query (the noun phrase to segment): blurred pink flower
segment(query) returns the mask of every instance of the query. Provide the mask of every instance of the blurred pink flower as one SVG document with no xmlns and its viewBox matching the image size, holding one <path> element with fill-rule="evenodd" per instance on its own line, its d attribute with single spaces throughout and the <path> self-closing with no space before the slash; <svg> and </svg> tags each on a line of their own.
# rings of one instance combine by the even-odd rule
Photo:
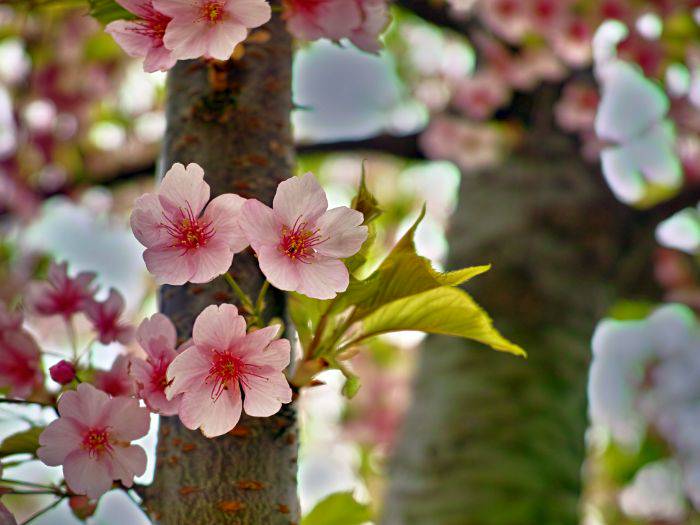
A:
<svg viewBox="0 0 700 525">
<path fill-rule="evenodd" d="M 359 48 L 369 52 L 378 52 L 381 47 L 378 38 L 389 23 L 389 15 L 386 0 L 284 0 L 284 16 L 287 20 L 288 29 L 295 38 L 306 40 L 315 40 L 325 38 L 336 41 L 347 37 Z"/>
<path fill-rule="evenodd" d="M 279 184 L 271 209 L 255 199 L 247 200 L 241 209 L 240 226 L 258 256 L 260 268 L 270 282 L 279 289 L 298 292 L 316 299 L 330 299 L 346 289 L 349 283 L 349 273 L 342 259 L 356 254 L 367 237 L 367 227 L 362 225 L 363 214 L 346 207 L 340 207 L 329 210 L 325 193 L 313 175 L 308 173 L 301 177 L 293 177 Z"/>
<path fill-rule="evenodd" d="M 147 409 L 139 407 L 137 399 L 113 398 L 86 383 L 78 385 L 77 391 L 68 391 L 63 394 L 58 403 L 59 418 L 48 425 L 39 438 L 40 447 L 37 452 L 38 457 L 48 466 L 62 465 L 64 476 L 69 488 L 77 494 L 83 494 L 94 500 L 111 489 L 113 480 L 120 480 L 127 488 L 132 485 L 134 477 L 145 473 L 147 461 L 146 453 L 140 446 L 131 445 L 131 441 L 146 435 L 150 426 L 150 417 Z"/>
<path fill-rule="evenodd" d="M 72 382 L 76 376 L 76 371 L 74 365 L 70 362 L 66 360 L 62 360 L 49 368 L 50 377 L 56 382 L 61 385 L 66 385 Z"/>
<path fill-rule="evenodd" d="M 103 344 L 108 344 L 117 341 L 123 344 L 127 344 L 132 340 L 134 331 L 133 327 L 120 321 L 125 305 L 123 296 L 116 290 L 111 288 L 107 299 L 102 302 L 91 300 L 86 303 L 84 310 L 85 314 L 91 321 L 98 334 L 99 341 Z"/>
<path fill-rule="evenodd" d="M 129 374 L 129 367 L 130 357 L 126 355 L 118 355 L 114 361 L 110 370 L 99 370 L 95 372 L 93 383 L 98 389 L 114 397 L 124 396 L 127 397 L 133 396 L 135 392 L 135 385 L 133 380 Z"/>
<path fill-rule="evenodd" d="M 552 47 L 555 52 L 564 62 L 573 67 L 582 67 L 587 65 L 591 62 L 592 56 L 592 43 L 593 33 L 587 22 L 579 17 L 573 17 L 565 21 L 558 30 L 552 32 L 550 38 Z"/>
<path fill-rule="evenodd" d="M 24 398 L 29 396 L 35 388 L 43 384 L 43 374 L 41 366 L 41 356 L 39 347 L 32 336 L 23 329 L 4 330 L 0 335 L 0 388 L 7 388 L 11 397 Z"/>
<path fill-rule="evenodd" d="M 452 101 L 453 105 L 470 118 L 478 120 L 484 120 L 492 116 L 495 111 L 507 103 L 511 96 L 510 89 L 500 76 L 489 70 L 485 70 L 476 73 L 459 81 L 456 86 Z"/>
<path fill-rule="evenodd" d="M 147 248 L 142 256 L 148 269 L 155 277 L 158 284 L 182 285 L 186 282 L 205 283 L 226 272 L 231 265 L 234 253 L 238 253 L 248 245 L 237 222 L 238 215 L 244 199 L 236 194 L 225 194 L 213 199 L 202 213 L 210 197 L 210 187 L 204 180 L 204 172 L 199 165 L 192 163 L 185 167 L 177 162 L 166 174 L 157 192 L 144 194 L 136 200 L 131 217 L 131 226 L 135 236 Z"/>
<path fill-rule="evenodd" d="M 249 28 L 254 28 L 265 24 L 271 18 L 271 8 L 265 0 L 153 0 L 153 7 L 172 18 L 165 31 L 164 43 L 177 59 L 190 59 L 206 56 L 221 60 L 228 60 L 237 44 L 245 40 Z"/>
<path fill-rule="evenodd" d="M 105 29 L 125 51 L 129 56 L 145 58 L 143 67 L 146 72 L 164 71 L 170 69 L 177 61 L 170 50 L 164 46 L 163 39 L 166 29 L 171 17 L 165 15 L 154 8 L 151 0 L 117 0 L 123 7 L 137 16 L 136 20 L 119 20 L 109 23 Z"/>
<path fill-rule="evenodd" d="M 60 264 L 52 262 L 48 271 L 47 281 L 29 283 L 25 298 L 26 304 L 29 309 L 39 315 L 45 316 L 60 315 L 67 319 L 84 309 L 88 301 L 93 298 L 96 288 L 92 283 L 96 275 L 90 272 L 81 272 L 74 278 L 68 277 L 66 261 Z"/>
<path fill-rule="evenodd" d="M 280 326 L 274 325 L 246 334 L 246 324 L 244 318 L 238 314 L 237 308 L 229 303 L 218 306 L 211 305 L 196 318 L 193 329 L 193 344 L 174 359 L 167 371 L 167 379 L 173 383 L 165 390 L 169 400 L 183 393 L 179 414 L 182 424 L 191 429 L 200 428 L 205 437 L 213 437 L 224 434 L 234 428 L 240 417 L 243 408 L 248 415 L 259 417 L 268 417 L 279 411 L 282 404 L 291 402 L 292 392 L 283 372 L 290 360 L 290 342 L 285 339 L 275 339 Z M 241 387 L 245 395 L 242 401 Z"/>
<path fill-rule="evenodd" d="M 529 20 L 526 10 L 525 0 L 485 0 L 478 3 L 478 11 L 481 18 L 488 27 L 496 34 L 511 43 L 518 43 L 525 35 L 529 28 Z"/>
<path fill-rule="evenodd" d="M 176 330 L 169 318 L 162 314 L 155 314 L 150 318 L 144 320 L 138 328 L 136 334 L 137 340 L 147 355 L 147 359 L 132 358 L 130 371 L 137 384 L 137 394 L 146 404 L 151 411 L 166 416 L 177 414 L 182 396 L 178 395 L 169 400 L 166 397 L 165 390 L 169 383 L 166 374 L 169 365 L 178 354 L 176 347 Z"/>
<path fill-rule="evenodd" d="M 21 312 L 15 311 L 10 311 L 2 300 L 0 300 L 0 337 L 4 331 L 11 331 L 19 329 L 22 325 L 23 319 Z"/>
<path fill-rule="evenodd" d="M 579 82 L 569 82 L 565 86 L 561 97 L 555 107 L 555 117 L 558 123 L 565 131 L 572 132 L 581 132 L 593 130 L 595 118 L 597 111 L 600 98 L 597 88 L 593 85 Z"/>
</svg>

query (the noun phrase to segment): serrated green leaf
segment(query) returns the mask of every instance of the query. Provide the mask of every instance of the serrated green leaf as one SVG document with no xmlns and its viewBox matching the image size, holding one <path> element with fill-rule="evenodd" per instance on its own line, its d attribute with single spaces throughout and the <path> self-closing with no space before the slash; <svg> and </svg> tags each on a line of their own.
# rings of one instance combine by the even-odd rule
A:
<svg viewBox="0 0 700 525">
<path fill-rule="evenodd" d="M 396 300 L 443 286 L 456 286 L 490 269 L 490 265 L 471 267 L 444 273 L 436 271 L 428 259 L 417 254 L 414 242 L 415 231 L 425 215 L 425 206 L 414 224 L 396 245 L 377 270 L 365 280 L 352 279 L 347 290 L 338 296 L 333 306 L 333 311 L 341 311 L 351 306 L 356 306 L 354 318 L 359 319 L 379 308 Z"/>
<path fill-rule="evenodd" d="M 10 456 L 16 454 L 28 453 L 34 455 L 39 447 L 39 437 L 45 427 L 31 427 L 24 431 L 13 434 L 4 439 L 0 445 L 0 457 Z"/>
<path fill-rule="evenodd" d="M 366 186 L 366 176 L 364 162 L 362 166 L 362 171 L 358 193 L 352 202 L 352 208 L 363 213 L 364 219 L 363 224 L 367 225 L 373 221 L 383 213 L 376 199 Z"/>
<path fill-rule="evenodd" d="M 363 339 L 394 331 L 417 331 L 461 337 L 478 341 L 497 350 L 525 356 L 524 350 L 506 339 L 495 329 L 489 316 L 464 290 L 452 287 L 441 287 L 394 301 L 378 309 L 364 318 L 362 335 L 358 337 Z"/>
<path fill-rule="evenodd" d="M 319 502 L 302 520 L 302 525 L 361 525 L 372 519 L 372 513 L 369 505 L 357 502 L 353 496 L 352 492 L 341 492 L 332 494 Z"/>
<path fill-rule="evenodd" d="M 90 8 L 90 15 L 104 25 L 116 20 L 127 20 L 136 19 L 135 15 L 124 8 L 114 0 L 87 0 Z"/>
</svg>

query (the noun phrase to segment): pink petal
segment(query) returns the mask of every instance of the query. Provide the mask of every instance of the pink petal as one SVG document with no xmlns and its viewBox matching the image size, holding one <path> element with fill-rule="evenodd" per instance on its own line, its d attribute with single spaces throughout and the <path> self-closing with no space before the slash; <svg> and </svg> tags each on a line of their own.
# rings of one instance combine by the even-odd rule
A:
<svg viewBox="0 0 700 525">
<path fill-rule="evenodd" d="M 200 3 L 190 0 L 153 0 L 153 4 L 154 8 L 162 13 L 172 17 L 188 18 L 195 19 L 199 16 L 200 10 Z"/>
<path fill-rule="evenodd" d="M 292 394 L 291 388 L 283 374 L 279 373 L 267 377 L 247 376 L 245 382 L 241 382 L 245 394 L 244 403 L 244 409 L 247 414 L 257 417 L 267 417 L 276 413 L 280 410 L 282 403 L 287 403 L 291 402 Z"/>
<path fill-rule="evenodd" d="M 300 272 L 299 267 L 304 265 L 304 263 L 294 261 L 279 251 L 276 245 L 274 246 L 266 245 L 261 247 L 257 250 L 259 266 L 261 270 L 271 284 L 280 290 L 293 291 L 297 290 L 300 283 Z"/>
<path fill-rule="evenodd" d="M 73 452 L 67 456 L 63 468 L 64 475 L 66 482 L 71 490 L 78 494 L 84 494 L 92 499 L 96 499 L 111 489 L 113 480 L 110 475 L 107 463 L 97 458 L 91 457 L 87 451 L 80 449 Z"/>
<path fill-rule="evenodd" d="M 141 22 L 135 21 L 117 20 L 109 23 L 105 28 L 105 31 L 112 36 L 117 43 L 129 56 L 136 57 L 144 57 L 153 45 L 153 39 L 143 33 L 143 26 Z"/>
<path fill-rule="evenodd" d="M 110 402 L 109 411 L 106 419 L 105 426 L 109 427 L 110 431 L 114 438 L 120 441 L 130 441 L 141 438 L 147 434 L 150 427 L 150 416 L 148 410 L 139 406 L 138 402 L 135 398 L 119 397 L 115 397 Z"/>
<path fill-rule="evenodd" d="M 163 211 L 156 193 L 147 193 L 136 199 L 130 220 L 132 230 L 135 236 L 140 243 L 147 247 L 165 243 L 169 240 L 169 236 L 162 226 L 164 220 Z"/>
<path fill-rule="evenodd" d="M 83 438 L 80 426 L 71 418 L 64 418 L 62 417 L 51 422 L 42 433 L 39 438 L 39 443 L 41 446 L 37 451 L 37 455 L 42 462 L 49 466 L 57 466 L 63 464 L 66 457 L 75 450 L 79 450 Z"/>
<path fill-rule="evenodd" d="M 189 281 L 195 271 L 193 260 L 189 253 L 185 253 L 181 248 L 172 248 L 168 246 L 158 246 L 153 248 L 149 248 L 144 251 L 143 256 L 144 261 L 149 272 L 153 274 L 157 284 L 162 284 L 181 285 Z"/>
<path fill-rule="evenodd" d="M 245 40 L 247 36 L 247 29 L 235 20 L 222 20 L 209 29 L 207 49 L 206 54 L 218 60 L 226 61 L 230 58 L 236 45 Z"/>
<path fill-rule="evenodd" d="M 114 448 L 111 458 L 111 469 L 110 476 L 112 479 L 121 480 L 126 487 L 130 487 L 133 483 L 133 477 L 144 475 L 147 464 L 147 457 L 143 448 L 137 445 L 133 445 L 126 447 L 122 447 L 118 446 Z"/>
<path fill-rule="evenodd" d="M 265 348 L 261 351 L 247 356 L 247 363 L 261 367 L 268 366 L 278 371 L 282 371 L 289 365 L 291 353 L 291 349 L 290 342 L 286 339 L 279 339 L 273 341 Z"/>
<path fill-rule="evenodd" d="M 223 304 L 219 306 L 211 305 L 201 312 L 194 322 L 193 331 L 193 340 L 197 346 L 209 349 L 225 350 L 229 348 L 233 340 L 244 336 L 246 332 L 246 324 L 244 318 L 238 314 L 237 308 L 231 304 Z"/>
<path fill-rule="evenodd" d="M 260 26 L 269 21 L 271 17 L 271 7 L 266 1 L 260 0 L 230 0 L 227 4 L 226 11 L 241 24 L 248 28 L 252 28 Z"/>
<path fill-rule="evenodd" d="M 158 191 L 161 204 L 168 214 L 173 214 L 180 210 L 186 210 L 191 209 L 193 216 L 198 217 L 210 198 L 210 187 L 204 180 L 204 171 L 197 163 L 191 163 L 185 168 L 181 163 L 175 163 L 165 175 Z"/>
<path fill-rule="evenodd" d="M 168 367 L 166 375 L 167 379 L 172 382 L 166 390 L 167 399 L 172 399 L 179 394 L 190 391 L 203 385 L 209 373 L 212 364 L 211 351 L 192 346 L 178 355 Z"/>
<path fill-rule="evenodd" d="M 261 329 L 250 332 L 240 339 L 235 344 L 235 350 L 236 354 L 242 357 L 247 361 L 248 355 L 254 355 L 261 352 L 265 348 L 275 339 L 280 329 L 280 325 L 274 324 Z"/>
<path fill-rule="evenodd" d="M 227 243 L 234 254 L 243 250 L 247 247 L 249 243 L 240 226 L 239 219 L 242 207 L 247 200 L 235 194 L 224 194 L 217 197 L 210 202 L 205 211 L 203 217 L 204 222 L 211 222 L 213 228 L 217 239 L 220 239 Z"/>
<path fill-rule="evenodd" d="M 109 402 L 109 396 L 88 383 L 82 383 L 78 386 L 76 391 L 68 391 L 62 394 L 58 402 L 58 409 L 61 417 L 71 417 L 82 424 L 90 426 L 100 424 L 107 410 Z"/>
<path fill-rule="evenodd" d="M 139 344 L 147 353 L 151 357 L 157 360 L 165 353 L 169 350 L 175 348 L 177 341 L 177 336 L 175 327 L 168 317 L 160 313 L 157 313 L 149 318 L 143 320 L 137 330 L 136 337 Z"/>
<path fill-rule="evenodd" d="M 300 280 L 299 285 L 296 291 L 309 297 L 323 300 L 335 297 L 336 293 L 345 291 L 349 283 L 349 274 L 347 269 L 343 262 L 338 259 L 317 255 L 311 263 L 298 265 L 300 276 Z"/>
<path fill-rule="evenodd" d="M 196 269 L 189 279 L 190 282 L 197 283 L 206 283 L 227 272 L 232 264 L 233 258 L 233 254 L 228 243 L 216 236 L 209 240 L 206 245 L 190 251 L 186 256 L 190 258 L 190 264 Z"/>
<path fill-rule="evenodd" d="M 151 47 L 151 48 L 146 55 L 143 66 L 145 72 L 167 71 L 174 66 L 177 61 L 173 53 L 162 45 Z"/>
<path fill-rule="evenodd" d="M 328 205 L 325 193 L 312 173 L 308 173 L 301 177 L 292 177 L 280 183 L 273 201 L 273 210 L 279 222 L 290 227 L 298 221 L 312 223 L 327 210 Z"/>
<path fill-rule="evenodd" d="M 117 3 L 132 13 L 142 18 L 150 17 L 149 5 L 150 7 L 151 1 L 149 0 L 117 0 Z"/>
<path fill-rule="evenodd" d="M 174 56 L 180 60 L 196 58 L 207 54 L 208 38 L 208 27 L 206 23 L 198 23 L 194 21 L 197 17 L 189 18 L 181 18 L 175 17 L 168 25 L 163 39 L 165 47 L 171 50 Z"/>
<path fill-rule="evenodd" d="M 255 250 L 264 245 L 277 245 L 280 241 L 281 224 L 276 221 L 273 210 L 259 201 L 254 199 L 248 199 L 241 208 L 241 213 L 239 219 L 239 224 L 243 233 L 247 240 Z"/>
<path fill-rule="evenodd" d="M 201 430 L 204 436 L 209 437 L 214 437 L 222 435 L 232 430 L 239 421 L 242 409 L 242 405 L 240 389 L 237 384 L 231 388 L 225 391 L 209 408 L 205 409 L 204 417 L 201 424 Z"/>
<path fill-rule="evenodd" d="M 320 254 L 332 257 L 343 258 L 352 256 L 359 251 L 368 234 L 367 226 L 360 226 L 364 220 L 362 212 L 345 207 L 339 207 L 327 211 L 316 221 L 316 227 L 320 230 L 319 235 L 326 240 L 315 247 Z"/>
<path fill-rule="evenodd" d="M 184 426 L 191 430 L 195 430 L 200 427 L 205 416 L 205 411 L 210 409 L 213 402 L 212 397 L 212 389 L 200 382 L 199 385 L 193 385 L 182 397 L 179 413 L 179 417 Z"/>
</svg>

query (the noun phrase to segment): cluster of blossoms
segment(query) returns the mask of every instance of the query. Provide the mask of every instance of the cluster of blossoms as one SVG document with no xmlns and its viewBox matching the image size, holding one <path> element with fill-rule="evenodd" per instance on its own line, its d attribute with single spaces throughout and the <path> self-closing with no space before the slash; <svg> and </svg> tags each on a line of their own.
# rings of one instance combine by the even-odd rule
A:
<svg viewBox="0 0 700 525">
<path fill-rule="evenodd" d="M 631 516 L 672 522 L 681 521 L 687 514 L 689 501 L 696 509 L 700 509 L 700 494 L 698 490 L 700 475 L 700 451 L 698 435 L 698 422 L 700 391 L 697 378 L 700 373 L 700 327 L 692 311 L 684 306 L 671 304 L 658 309 L 646 319 L 635 321 L 603 320 L 593 336 L 593 359 L 589 382 L 590 413 L 594 425 L 608 429 L 616 443 L 631 450 L 638 449 L 646 439 L 661 439 L 670 453 L 669 457 L 642 466 L 632 483 L 620 493 L 621 508 Z"/>
<path fill-rule="evenodd" d="M 127 10 L 134 15 L 135 19 L 110 22 L 106 29 L 129 55 L 144 58 L 144 69 L 148 72 L 169 70 L 178 60 L 206 57 L 221 60 L 229 59 L 237 45 L 245 40 L 249 29 L 258 27 L 269 21 L 271 16 L 271 6 L 264 0 L 116 0 Z M 305 40 L 327 38 L 336 41 L 347 38 L 359 48 L 369 52 L 378 52 L 380 48 L 378 38 L 390 22 L 386 0 L 289 0 L 284 3 L 284 15 L 289 30 L 295 37 Z"/>
</svg>

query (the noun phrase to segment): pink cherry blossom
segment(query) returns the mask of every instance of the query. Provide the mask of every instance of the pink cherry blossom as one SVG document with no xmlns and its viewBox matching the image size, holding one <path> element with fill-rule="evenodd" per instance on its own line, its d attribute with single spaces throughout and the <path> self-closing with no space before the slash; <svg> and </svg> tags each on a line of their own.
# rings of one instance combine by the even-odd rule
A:
<svg viewBox="0 0 700 525">
<path fill-rule="evenodd" d="M 298 292 L 313 298 L 328 299 L 345 290 L 349 283 L 349 272 L 341 259 L 356 254 L 367 237 L 367 227 L 362 225 L 363 214 L 346 207 L 340 207 L 329 210 L 325 193 L 312 174 L 308 173 L 301 177 L 293 177 L 279 184 L 273 203 L 272 209 L 256 200 L 248 200 L 242 207 L 240 219 L 241 228 L 258 256 L 260 268 L 270 282 L 279 289 Z"/>
<path fill-rule="evenodd" d="M 102 302 L 91 300 L 86 303 L 84 310 L 86 315 L 92 322 L 94 327 L 98 334 L 99 341 L 103 344 L 108 344 L 117 341 L 123 344 L 127 344 L 132 340 L 134 328 L 120 321 L 125 305 L 124 299 L 120 293 L 114 289 L 110 289 L 108 298 Z"/>
<path fill-rule="evenodd" d="M 284 5 L 284 16 L 287 20 L 288 29 L 295 37 L 304 40 L 314 40 L 325 38 L 336 41 L 347 38 L 359 48 L 369 52 L 378 52 L 381 47 L 378 38 L 387 26 L 390 20 L 386 0 L 285 0 Z"/>
<path fill-rule="evenodd" d="M 530 27 L 526 9 L 525 0 L 488 0 L 479 2 L 477 7 L 480 16 L 486 25 L 496 34 L 511 43 L 517 43 L 523 38 Z"/>
<path fill-rule="evenodd" d="M 109 23 L 105 29 L 125 51 L 129 55 L 135 57 L 144 57 L 144 68 L 146 72 L 164 71 L 170 69 L 177 61 L 172 52 L 164 46 L 163 39 L 165 32 L 171 17 L 165 15 L 154 8 L 151 0 L 117 0 L 123 7 L 137 16 L 136 20 L 119 20 Z"/>
<path fill-rule="evenodd" d="M 125 355 L 119 355 L 114 361 L 110 370 L 99 370 L 95 372 L 93 383 L 100 390 L 105 392 L 114 397 L 123 396 L 129 397 L 134 395 L 135 391 L 135 385 L 133 380 L 129 374 L 129 366 L 130 358 Z"/>
<path fill-rule="evenodd" d="M 67 273 L 67 263 L 60 264 L 52 263 L 49 268 L 47 281 L 30 283 L 25 298 L 28 308 L 39 315 L 45 316 L 60 315 L 67 319 L 71 318 L 75 314 L 84 309 L 88 301 L 92 299 L 96 290 L 92 283 L 95 277 L 95 273 L 85 272 L 80 273 L 74 278 L 69 277 Z"/>
<path fill-rule="evenodd" d="M 571 132 L 582 132 L 592 130 L 594 126 L 595 118 L 599 102 L 599 98 L 598 90 L 592 85 L 579 82 L 569 82 L 564 88 L 561 98 L 557 103 L 555 107 L 555 117 L 560 126 L 565 130 Z"/>
<path fill-rule="evenodd" d="M 107 394 L 86 383 L 78 385 L 77 391 L 67 391 L 60 397 L 58 404 L 59 418 L 50 423 L 39 437 L 38 457 L 48 466 L 63 466 L 64 477 L 68 486 L 73 492 L 95 499 L 110 490 L 113 480 L 120 480 L 127 488 L 133 484 L 133 478 L 145 472 L 147 461 L 146 452 L 139 446 L 130 443 L 147 434 L 150 424 L 150 417 L 147 409 L 139 407 L 138 400 L 122 397 L 110 398 Z"/>
<path fill-rule="evenodd" d="M 228 60 L 233 52 L 234 48 L 247 37 L 248 29 L 260 26 L 269 21 L 271 16 L 271 8 L 265 0 L 153 0 L 154 8 L 173 18 L 168 25 L 163 39 L 166 47 L 172 50 L 174 56 L 179 59 L 189 59 L 206 56 L 221 60 Z"/>
<path fill-rule="evenodd" d="M 177 337 L 175 328 L 169 318 L 161 314 L 155 314 L 149 319 L 145 319 L 138 328 L 136 336 L 139 343 L 147 355 L 147 359 L 131 358 L 131 373 L 137 383 L 137 394 L 146 404 L 151 411 L 168 416 L 176 414 L 179 410 L 181 395 L 174 396 L 171 400 L 166 398 L 165 390 L 169 383 L 166 374 L 168 367 L 177 355 L 176 344 Z"/>
<path fill-rule="evenodd" d="M 200 166 L 193 163 L 185 167 L 177 162 L 166 174 L 157 193 L 147 193 L 136 200 L 131 218 L 131 226 L 136 237 L 146 248 L 143 255 L 147 268 L 155 277 L 158 284 L 182 285 L 186 282 L 205 283 L 226 272 L 230 267 L 234 254 L 244 249 L 248 244 L 239 227 L 237 218 L 244 199 L 236 194 L 219 195 L 206 206 L 210 196 L 210 186 L 203 180 L 204 172 Z"/>
<path fill-rule="evenodd" d="M 52 379 L 59 384 L 64 385 L 71 383 L 75 379 L 76 375 L 75 367 L 70 361 L 62 360 L 49 368 L 49 372 Z"/>
<path fill-rule="evenodd" d="M 9 390 L 10 397 L 27 398 L 34 389 L 43 383 L 43 374 L 41 366 L 41 356 L 39 347 L 32 336 L 22 329 L 4 331 L 0 336 L 0 388 Z"/>
<path fill-rule="evenodd" d="M 492 71 L 484 70 L 461 80 L 457 84 L 453 98 L 453 104 L 470 118 L 478 120 L 483 120 L 488 118 L 499 108 L 507 103 L 511 97 L 511 91 L 501 77 Z"/>
<path fill-rule="evenodd" d="M 279 326 L 271 326 L 246 334 L 246 323 L 233 304 L 224 304 L 220 306 L 209 306 L 196 318 L 193 329 L 193 344 L 174 359 L 167 371 L 167 379 L 173 383 L 165 390 L 169 399 L 182 394 L 179 416 L 183 424 L 190 429 L 200 428 L 205 437 L 213 437 L 224 434 L 234 428 L 240 417 L 243 408 L 249 416 L 268 417 L 278 412 L 282 404 L 291 402 L 292 392 L 283 372 L 290 360 L 290 344 L 288 340 L 276 338 Z"/>
</svg>

